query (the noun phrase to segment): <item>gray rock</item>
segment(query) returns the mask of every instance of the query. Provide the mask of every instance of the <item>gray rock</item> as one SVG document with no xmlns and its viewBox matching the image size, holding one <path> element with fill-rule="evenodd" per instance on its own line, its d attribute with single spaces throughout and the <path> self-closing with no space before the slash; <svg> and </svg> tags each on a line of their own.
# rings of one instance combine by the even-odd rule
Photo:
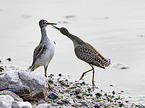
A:
<svg viewBox="0 0 145 108">
<path fill-rule="evenodd" d="M 14 102 L 13 100 L 12 106 L 10 107 L 15 108 L 20 108 L 20 107 L 15 100 Z"/>
<path fill-rule="evenodd" d="M 17 70 L 14 70 L 6 72 L 6 74 L 2 77 L 0 77 L 0 91 L 1 91 L 5 90 L 14 92 L 16 94 L 22 98 L 23 98 L 24 101 L 38 101 L 45 98 L 44 90 L 44 86 L 40 84 L 39 83 L 37 80 L 30 78 L 27 74 L 26 76 L 26 72 L 21 73 L 23 72 Z"/>
<path fill-rule="evenodd" d="M 29 77 L 22 73 L 18 73 L 19 77 L 20 78 L 23 85 L 27 85 L 30 89 L 32 99 L 31 97 L 32 100 L 37 100 L 37 101 L 45 98 L 44 90 L 44 86 L 40 84 L 39 83 L 37 80 L 29 78 Z"/>
<path fill-rule="evenodd" d="M 39 82 L 37 80 L 33 79 L 30 78 L 22 73 L 18 73 L 19 75 L 19 79 L 20 77 L 21 81 L 23 84 L 28 86 L 29 88 L 30 86 L 30 91 L 38 91 L 38 92 L 43 90 L 44 86 L 39 84 Z M 33 95 L 33 94 L 32 93 L 32 95 Z"/>
<path fill-rule="evenodd" d="M 11 96 L 7 95 L 0 95 L 0 108 L 11 108 L 12 103 L 14 100 Z"/>
<path fill-rule="evenodd" d="M 11 82 L 11 78 L 6 74 L 5 73 L 4 77 L 0 77 L 0 91 L 3 90 L 7 89 L 9 85 Z"/>
<path fill-rule="evenodd" d="M 14 92 L 16 94 L 25 100 L 29 100 L 30 95 L 31 96 L 30 92 L 30 88 L 27 86 L 19 84 L 11 84 L 9 85 L 7 90 L 10 91 Z"/>
<path fill-rule="evenodd" d="M 19 83 L 20 81 L 18 74 L 18 73 L 22 71 L 17 70 L 14 70 L 15 68 L 14 69 L 9 71 L 5 71 L 5 74 L 9 76 L 11 78 L 11 82 L 12 81 L 16 83 Z"/>
<path fill-rule="evenodd" d="M 16 101 L 23 101 L 22 98 L 19 97 L 19 96 L 12 92 L 11 91 L 3 90 L 4 91 L 0 91 L 0 95 L 9 95 Z"/>
<path fill-rule="evenodd" d="M 51 108 L 49 104 L 45 103 L 44 104 L 40 104 L 35 108 Z"/>
<path fill-rule="evenodd" d="M 33 108 L 33 106 L 28 102 L 18 102 L 16 101 L 12 103 L 12 108 Z"/>
<path fill-rule="evenodd" d="M 0 108 L 11 108 L 9 107 L 8 107 L 7 103 L 3 101 L 0 101 Z"/>
<path fill-rule="evenodd" d="M 28 86 L 24 85 L 23 86 L 20 82 L 16 82 L 12 81 L 12 79 L 9 75 L 5 74 L 4 77 L 0 78 L 0 85 L 1 83 L 0 88 L 1 92 L 3 90 L 11 91 L 15 93 L 19 96 L 25 100 L 26 100 L 30 99 L 28 97 L 32 96 L 30 94 L 30 90 Z"/>
<path fill-rule="evenodd" d="M 38 104 L 42 104 L 46 102 L 44 100 L 40 100 L 39 99 Z"/>
</svg>

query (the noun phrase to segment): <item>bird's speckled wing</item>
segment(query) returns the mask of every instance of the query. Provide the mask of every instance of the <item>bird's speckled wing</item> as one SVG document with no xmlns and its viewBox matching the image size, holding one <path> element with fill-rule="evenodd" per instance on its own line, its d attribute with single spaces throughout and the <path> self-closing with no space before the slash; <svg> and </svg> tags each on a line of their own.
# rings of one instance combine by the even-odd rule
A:
<svg viewBox="0 0 145 108">
<path fill-rule="evenodd" d="M 96 51 L 94 47 L 87 43 L 86 45 L 80 45 L 75 48 L 75 53 L 78 58 L 88 63 L 99 67 L 104 68 L 110 64 L 109 61 L 104 58 L 100 53 Z"/>
<path fill-rule="evenodd" d="M 46 46 L 44 45 L 38 45 L 34 51 L 33 58 L 33 64 L 39 56 L 41 56 L 42 53 L 46 50 Z"/>
</svg>

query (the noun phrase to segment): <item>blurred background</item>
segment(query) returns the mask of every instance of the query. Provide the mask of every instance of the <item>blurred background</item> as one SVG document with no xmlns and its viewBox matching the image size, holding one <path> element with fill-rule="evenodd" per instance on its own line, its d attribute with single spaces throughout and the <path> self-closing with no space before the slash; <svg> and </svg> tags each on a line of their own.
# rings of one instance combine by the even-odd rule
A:
<svg viewBox="0 0 145 108">
<path fill-rule="evenodd" d="M 116 92 L 124 91 L 123 95 L 127 98 L 132 102 L 145 104 L 145 72 L 144 70 L 145 62 L 145 1 L 143 0 L 76 0 L 11 0 L 0 0 L 0 60 L 2 60 L 3 64 L 17 67 L 20 69 L 25 70 L 31 65 L 34 48 L 39 44 L 41 36 L 39 27 L 38 23 L 40 19 L 45 19 L 50 22 L 56 22 L 58 27 L 65 27 L 73 34 L 79 37 L 92 45 L 105 57 L 111 59 L 111 65 L 104 70 L 97 67 L 95 67 L 95 82 L 97 86 L 105 91 L 115 90 Z M 48 37 L 56 42 L 55 49 L 55 54 L 53 59 L 49 65 L 48 72 L 50 74 L 58 75 L 60 73 L 71 76 L 73 80 L 78 80 L 83 72 L 90 69 L 90 66 L 86 63 L 78 59 L 77 58 L 74 53 L 73 44 L 71 40 L 64 36 L 58 31 L 50 26 L 48 26 L 47 29 Z M 84 78 L 87 82 L 91 83 L 92 73 L 88 73 Z M 41 67 L 34 71 L 39 74 L 39 73 L 44 74 L 43 67 Z M 9 57 L 12 58 L 12 62 L 10 64 L 5 60 Z"/>
</svg>

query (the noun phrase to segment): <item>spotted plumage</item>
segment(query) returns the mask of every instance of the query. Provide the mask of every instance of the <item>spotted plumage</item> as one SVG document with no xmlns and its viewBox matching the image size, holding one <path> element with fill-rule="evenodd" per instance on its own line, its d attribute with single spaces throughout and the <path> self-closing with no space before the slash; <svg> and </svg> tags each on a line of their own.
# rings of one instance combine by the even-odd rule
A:
<svg viewBox="0 0 145 108">
<path fill-rule="evenodd" d="M 111 63 L 107 62 L 109 61 L 107 60 L 98 52 L 94 49 L 91 48 L 85 44 L 84 45 L 80 45 L 76 47 L 75 47 L 74 51 L 75 49 L 75 53 L 78 58 L 92 65 L 94 65 L 102 68 L 105 69 L 105 67 L 109 65 Z"/>
<path fill-rule="evenodd" d="M 74 46 L 74 50 L 77 57 L 82 60 L 88 63 L 88 64 L 93 68 L 83 73 L 80 79 L 81 80 L 87 72 L 93 71 L 92 81 L 93 87 L 94 89 L 94 73 L 95 73 L 93 65 L 105 69 L 105 67 L 109 66 L 110 64 L 110 59 L 108 60 L 103 57 L 95 48 L 88 43 L 83 41 L 83 40 L 76 36 L 70 33 L 69 32 L 66 28 L 62 27 L 63 28 L 59 28 L 55 26 L 52 26 L 57 29 L 64 35 L 65 35 L 73 41 Z"/>
</svg>

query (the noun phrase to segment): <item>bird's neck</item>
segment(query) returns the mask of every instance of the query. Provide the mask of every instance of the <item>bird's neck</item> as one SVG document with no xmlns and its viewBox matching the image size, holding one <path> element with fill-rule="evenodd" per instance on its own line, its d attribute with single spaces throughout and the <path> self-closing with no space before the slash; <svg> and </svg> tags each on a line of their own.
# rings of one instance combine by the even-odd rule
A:
<svg viewBox="0 0 145 108">
<path fill-rule="evenodd" d="M 76 46 L 84 43 L 84 41 L 78 37 L 72 34 L 67 34 L 66 36 L 72 40 L 74 44 L 74 46 Z"/>
<path fill-rule="evenodd" d="M 46 27 L 42 27 L 41 30 L 41 42 L 40 40 L 41 43 L 50 42 L 49 38 L 47 36 Z"/>
</svg>

